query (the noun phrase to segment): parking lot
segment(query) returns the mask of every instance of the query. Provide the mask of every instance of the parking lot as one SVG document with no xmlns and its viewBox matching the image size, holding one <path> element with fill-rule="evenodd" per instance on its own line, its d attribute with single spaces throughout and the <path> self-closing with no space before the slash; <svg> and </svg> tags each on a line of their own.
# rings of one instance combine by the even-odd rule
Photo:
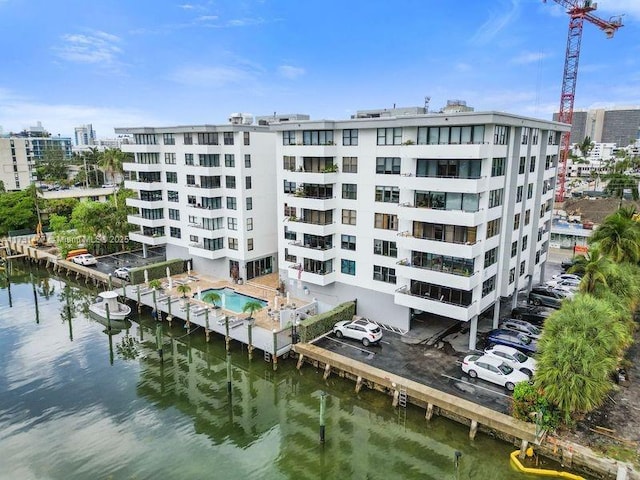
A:
<svg viewBox="0 0 640 480">
<path fill-rule="evenodd" d="M 357 341 L 344 338 L 339 339 L 331 332 L 314 344 L 331 351 L 424 384 L 445 392 L 458 396 L 503 413 L 509 413 L 512 395 L 502 387 L 479 379 L 473 379 L 463 373 L 460 367 L 463 358 L 472 352 L 465 349 L 468 344 L 468 334 L 461 323 L 462 330 L 450 331 L 439 340 L 430 345 L 425 343 L 411 344 L 404 342 L 402 336 L 393 332 L 385 331 L 382 339 L 379 344 L 365 347 Z M 545 274 L 545 280 L 561 272 L 560 262 L 568 256 L 562 251 L 557 251 L 550 254 Z M 484 348 L 482 333 L 491 329 L 491 320 L 484 319 L 479 322 L 478 349 Z M 501 309 L 501 318 L 507 317 L 511 309 L 511 302 L 504 302 Z M 526 301 L 525 295 L 520 293 L 519 301 Z"/>
<path fill-rule="evenodd" d="M 102 273 L 111 274 L 119 267 L 127 267 L 134 268 L 155 263 L 161 262 L 165 260 L 165 251 L 164 247 L 151 247 L 147 249 L 147 258 L 142 257 L 142 249 L 130 252 L 124 252 L 97 257 L 98 263 L 94 268 Z"/>
</svg>

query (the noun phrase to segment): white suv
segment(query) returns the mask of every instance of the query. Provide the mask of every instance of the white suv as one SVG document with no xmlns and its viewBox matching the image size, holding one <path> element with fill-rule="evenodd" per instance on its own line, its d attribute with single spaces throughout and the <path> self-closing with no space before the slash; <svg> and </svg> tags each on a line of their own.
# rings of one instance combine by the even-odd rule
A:
<svg viewBox="0 0 640 480">
<path fill-rule="evenodd" d="M 80 265 L 87 266 L 95 265 L 97 264 L 97 260 L 96 259 L 93 255 L 89 254 L 82 254 L 74 257 L 72 259 L 73 262 Z"/>
<path fill-rule="evenodd" d="M 502 345 L 495 345 L 484 350 L 484 354 L 499 359 L 511 367 L 524 373 L 530 377 L 532 377 L 535 372 L 537 365 L 536 360 L 526 355 L 514 348 Z"/>
<path fill-rule="evenodd" d="M 359 319 L 351 321 L 343 321 L 339 322 L 334 325 L 333 331 L 338 338 L 346 337 L 361 341 L 364 346 L 379 342 L 382 337 L 382 331 L 378 325 L 365 319 Z"/>
</svg>

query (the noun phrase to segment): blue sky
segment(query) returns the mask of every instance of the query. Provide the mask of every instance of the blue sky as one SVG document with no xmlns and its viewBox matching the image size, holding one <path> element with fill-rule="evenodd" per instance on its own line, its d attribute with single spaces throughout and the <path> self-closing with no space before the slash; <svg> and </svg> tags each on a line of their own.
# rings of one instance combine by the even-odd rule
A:
<svg viewBox="0 0 640 480">
<path fill-rule="evenodd" d="M 428 95 L 432 111 L 444 106 L 448 99 L 463 99 L 477 111 L 498 110 L 547 119 L 558 109 L 569 16 L 552 0 L 433 0 L 219 0 L 215 1 L 125 0 L 0 0 L 0 37 L 2 41 L 2 74 L 0 78 L 0 124 L 6 132 L 20 130 L 39 121 L 53 134 L 72 135 L 74 126 L 92 122 L 100 137 L 114 137 L 113 127 L 225 123 L 232 111 L 264 115 L 275 113 L 308 113 L 312 118 L 342 119 L 361 109 L 422 105 Z M 640 105 L 640 0 L 599 0 L 596 14 L 603 18 L 622 13 L 624 25 L 610 41 L 597 27 L 585 21 L 575 106 L 579 108 L 618 105 Z"/>
</svg>

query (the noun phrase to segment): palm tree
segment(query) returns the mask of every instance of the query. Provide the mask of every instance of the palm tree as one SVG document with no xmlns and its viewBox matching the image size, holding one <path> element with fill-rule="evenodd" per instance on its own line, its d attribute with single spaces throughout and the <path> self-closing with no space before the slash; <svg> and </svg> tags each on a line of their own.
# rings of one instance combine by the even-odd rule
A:
<svg viewBox="0 0 640 480">
<path fill-rule="evenodd" d="M 210 291 L 205 294 L 202 298 L 203 301 L 213 304 L 214 308 L 218 308 L 218 304 L 217 306 L 216 303 L 221 301 L 221 295 L 216 292 Z"/>
<path fill-rule="evenodd" d="M 182 285 L 178 285 L 176 289 L 177 292 L 182 295 L 182 298 L 186 298 L 188 293 L 192 290 L 190 286 L 186 284 L 180 284 Z"/>
<path fill-rule="evenodd" d="M 617 212 L 608 216 L 602 224 L 595 231 L 589 241 L 592 244 L 597 243 L 602 254 L 608 256 L 615 262 L 628 262 L 637 263 L 640 259 L 640 228 L 637 222 L 632 219 L 636 210 L 632 209 L 621 209 Z"/>
<path fill-rule="evenodd" d="M 253 314 L 257 311 L 261 310 L 264 306 L 259 302 L 255 300 L 251 300 L 246 302 L 242 310 L 244 314 L 248 311 L 249 315 L 248 319 L 252 319 Z"/>
<path fill-rule="evenodd" d="M 590 152 L 593 148 L 594 144 L 589 136 L 586 136 L 580 144 L 577 144 L 578 148 L 579 149 L 581 153 L 583 158 L 584 158 L 588 157 Z"/>
<path fill-rule="evenodd" d="M 152 290 L 152 294 L 154 305 L 154 312 L 158 312 L 157 305 L 157 298 L 156 291 L 160 289 L 162 285 L 161 281 L 158 279 L 154 279 L 150 281 L 149 281 L 148 285 Z"/>
<path fill-rule="evenodd" d="M 580 292 L 594 294 L 599 288 L 608 288 L 607 278 L 612 266 L 611 260 L 602 254 L 598 244 L 592 244 L 590 248 L 589 252 L 583 255 L 576 256 L 573 265 L 567 272 L 578 274 L 583 277 L 580 283 Z"/>
<path fill-rule="evenodd" d="M 102 153 L 101 158 L 101 167 L 105 169 L 105 171 L 109 173 L 112 182 L 116 183 L 114 174 L 117 173 L 120 175 L 123 173 L 123 163 L 127 155 L 118 149 L 107 149 Z"/>
</svg>

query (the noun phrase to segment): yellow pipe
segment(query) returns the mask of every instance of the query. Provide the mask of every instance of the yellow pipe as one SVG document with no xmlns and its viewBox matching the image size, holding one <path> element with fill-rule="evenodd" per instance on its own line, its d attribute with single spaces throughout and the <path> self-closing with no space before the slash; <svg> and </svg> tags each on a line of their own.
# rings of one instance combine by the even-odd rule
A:
<svg viewBox="0 0 640 480">
<path fill-rule="evenodd" d="M 561 478 L 575 480 L 585 480 L 584 477 L 567 472 L 544 469 L 532 468 L 523 466 L 518 457 L 520 453 L 520 450 L 516 450 L 510 454 L 511 460 L 515 465 L 518 470 L 524 473 L 533 474 L 543 476 Z"/>
</svg>

